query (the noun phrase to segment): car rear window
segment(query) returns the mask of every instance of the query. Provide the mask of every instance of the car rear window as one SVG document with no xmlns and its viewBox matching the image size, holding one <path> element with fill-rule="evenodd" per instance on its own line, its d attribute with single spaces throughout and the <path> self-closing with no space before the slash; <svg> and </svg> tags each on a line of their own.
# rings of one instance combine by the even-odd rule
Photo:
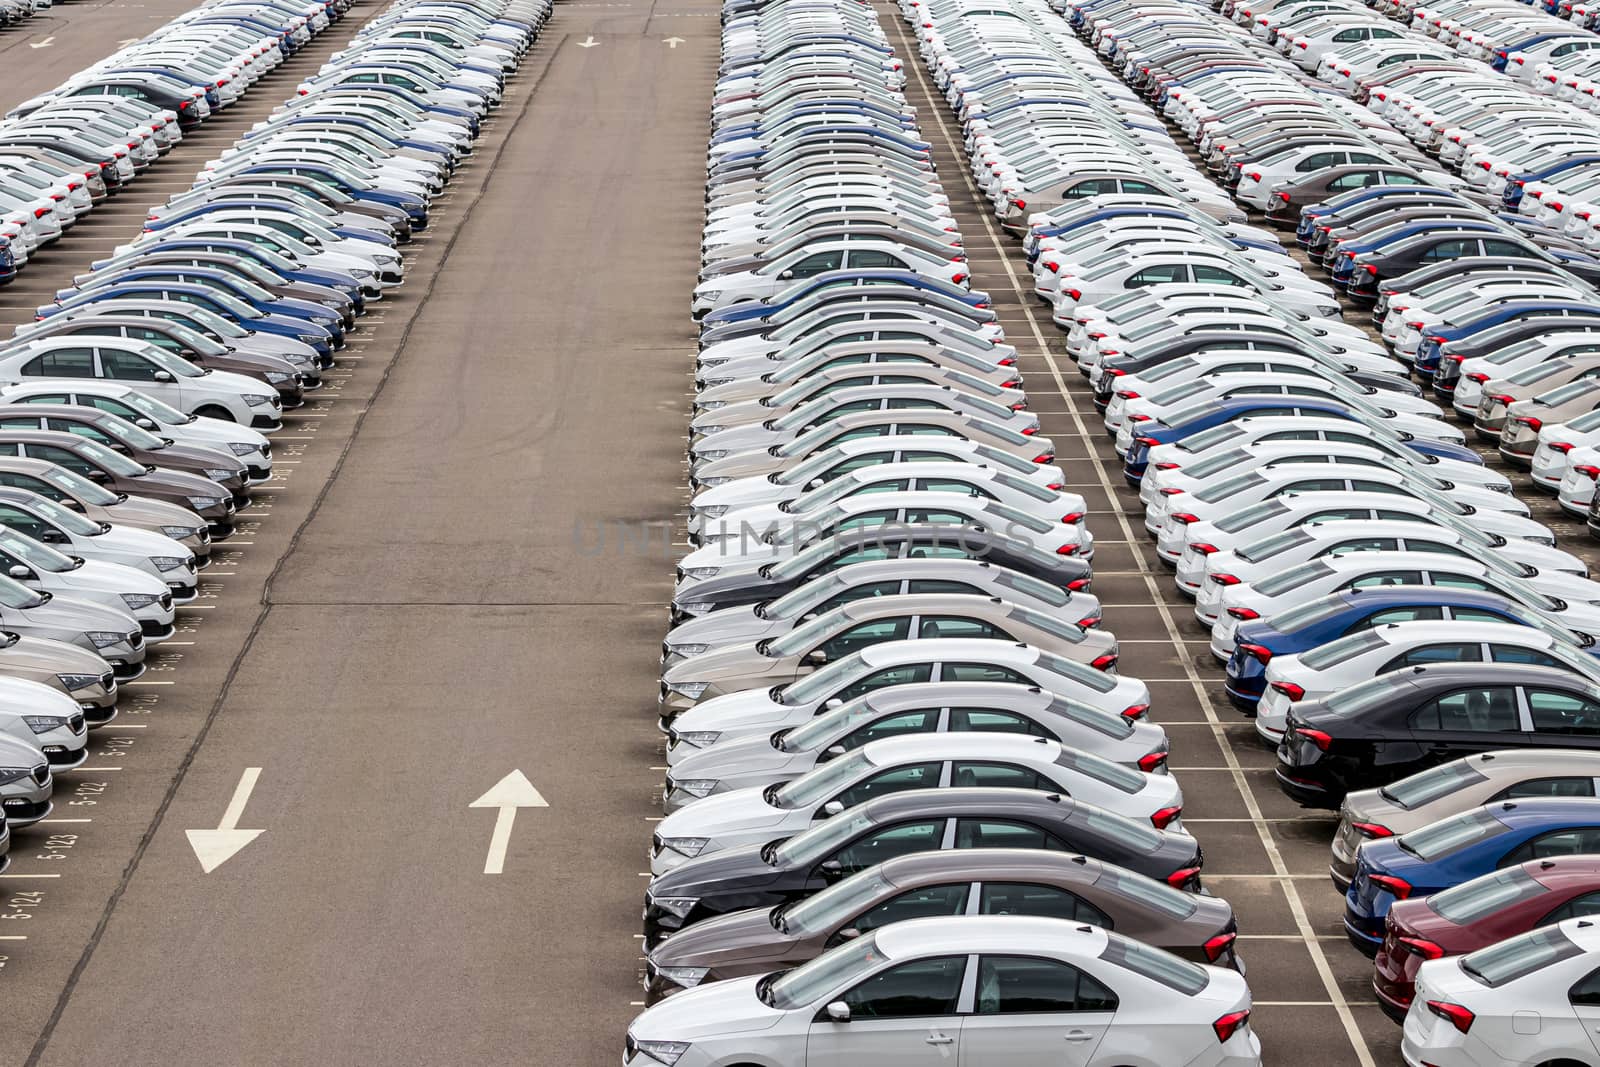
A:
<svg viewBox="0 0 1600 1067">
<path fill-rule="evenodd" d="M 1120 868 L 1107 866 L 1094 883 L 1106 887 L 1116 895 L 1134 900 L 1177 920 L 1185 920 L 1198 909 L 1198 903 L 1192 894 L 1186 893 L 1157 880 Z"/>
<path fill-rule="evenodd" d="M 1302 528 L 1294 528 L 1252 543 L 1236 551 L 1237 556 L 1247 562 L 1254 563 L 1271 558 L 1297 546 L 1310 542 L 1313 538 L 1311 533 Z"/>
<path fill-rule="evenodd" d="M 1209 503 L 1234 496 L 1251 488 L 1265 484 L 1266 479 L 1259 474 L 1253 472 L 1223 482 L 1219 484 L 1196 492 L 1196 499 Z"/>
<path fill-rule="evenodd" d="M 1486 875 L 1432 895 L 1428 899 L 1428 905 L 1440 916 L 1460 926 L 1473 923 L 1507 907 L 1546 893 L 1546 887 L 1518 866 Z"/>
<path fill-rule="evenodd" d="M 1333 568 L 1321 560 L 1313 560 L 1277 574 L 1255 583 L 1254 589 L 1263 596 L 1274 597 L 1298 588 L 1318 579 L 1334 573 Z"/>
<path fill-rule="evenodd" d="M 1467 846 L 1504 832 L 1507 828 L 1489 809 L 1480 808 L 1444 819 L 1401 836 L 1397 841 L 1399 847 L 1426 862 L 1432 862 L 1452 854 Z"/>
<path fill-rule="evenodd" d="M 1108 932 L 1108 943 L 1100 958 L 1188 996 L 1195 996 L 1204 990 L 1210 982 L 1208 973 L 1200 966 L 1182 959 L 1169 952 Z"/>
<path fill-rule="evenodd" d="M 1484 781 L 1485 777 L 1466 760 L 1456 760 L 1415 774 L 1380 789 L 1380 797 L 1409 811 L 1454 793 L 1469 785 Z"/>
<path fill-rule="evenodd" d="M 1040 650 L 1037 654 L 1037 664 L 1054 674 L 1071 680 L 1101 693 L 1111 692 L 1119 681 L 1118 677 L 1083 664 Z"/>
<path fill-rule="evenodd" d="M 1366 653 L 1386 646 L 1388 642 L 1379 632 L 1368 630 L 1327 643 L 1301 655 L 1300 662 L 1308 668 L 1319 671 L 1339 665 Z"/>
<path fill-rule="evenodd" d="M 1152 853 L 1161 846 L 1163 839 L 1160 833 L 1149 827 L 1096 807 L 1080 803 L 1074 814 L 1075 821 L 1081 820 L 1085 825 L 1103 838 L 1114 840 L 1125 846 Z"/>
<path fill-rule="evenodd" d="M 1553 964 L 1581 954 L 1583 950 L 1562 932 L 1559 926 L 1548 926 L 1510 939 L 1463 957 L 1460 963 L 1462 972 L 1489 988 L 1497 988 L 1507 983 L 1534 973 Z"/>
<path fill-rule="evenodd" d="M 1345 610 L 1349 604 L 1343 594 L 1336 593 L 1321 597 L 1277 615 L 1273 620 L 1273 628 L 1285 633 L 1292 633 L 1299 629 L 1317 624 Z"/>
<path fill-rule="evenodd" d="M 1235 533 L 1261 522 L 1285 514 L 1290 510 L 1287 504 L 1278 498 L 1271 498 L 1238 512 L 1218 519 L 1215 524 L 1219 530 L 1230 533 Z"/>
<path fill-rule="evenodd" d="M 1049 706 L 1050 712 L 1110 737 L 1127 738 L 1137 729 L 1132 721 L 1123 716 L 1059 697 L 1053 697 Z"/>
</svg>

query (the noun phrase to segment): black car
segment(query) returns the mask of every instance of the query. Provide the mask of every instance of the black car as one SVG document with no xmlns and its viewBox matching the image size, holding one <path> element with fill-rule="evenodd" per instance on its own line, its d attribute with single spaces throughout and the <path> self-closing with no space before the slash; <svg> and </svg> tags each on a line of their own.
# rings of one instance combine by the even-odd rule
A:
<svg viewBox="0 0 1600 1067">
<path fill-rule="evenodd" d="M 909 523 L 849 532 L 823 540 L 782 561 L 775 561 L 754 569 L 700 580 L 677 591 L 670 609 L 672 624 L 718 609 L 759 603 L 782 595 L 819 576 L 856 563 L 892 558 L 959 558 L 978 559 L 1034 577 L 1070 592 L 1088 592 L 1093 570 L 1087 561 L 1038 551 L 1007 536 L 1003 531 L 946 523 Z"/>
<path fill-rule="evenodd" d="M 1535 747 L 1600 749 L 1600 685 L 1560 668 L 1502 663 L 1484 664 L 1450 663 L 1380 676 L 1318 700 L 1293 705 L 1277 753 L 1276 777 L 1283 791 L 1306 807 L 1338 808 L 1347 792 L 1386 785 L 1439 763 L 1491 750 Z"/>
<path fill-rule="evenodd" d="M 1060 794 L 1020 789 L 986 788 L 945 788 L 892 794 L 871 800 L 794 836 L 758 846 L 724 850 L 690 860 L 650 881 L 643 916 L 648 947 L 674 931 L 706 918 L 748 908 L 773 907 L 818 891 L 842 877 L 908 853 L 957 848 L 1037 848 L 1074 852 L 1127 868 L 1185 890 L 1199 890 L 1202 855 L 1192 836 L 1157 830 Z"/>
<path fill-rule="evenodd" d="M 1436 196 L 1420 197 L 1399 203 L 1376 201 L 1355 207 L 1344 213 L 1322 219 L 1312 234 L 1308 252 L 1313 261 L 1330 270 L 1334 264 L 1340 242 L 1365 240 L 1390 227 L 1418 221 L 1437 221 L 1440 228 L 1460 228 L 1449 224 L 1489 222 L 1490 217 L 1475 206 L 1446 194 Z"/>
<path fill-rule="evenodd" d="M 1477 257 L 1464 262 L 1447 260 L 1426 265 L 1400 276 L 1388 280 L 1381 285 L 1377 303 L 1373 307 L 1374 325 L 1381 325 L 1388 306 L 1388 298 L 1398 293 L 1412 293 L 1437 281 L 1458 279 L 1464 276 L 1493 274 L 1498 276 L 1506 274 L 1537 275 L 1573 282 L 1578 281 L 1575 277 L 1554 264 L 1517 257 Z"/>
<path fill-rule="evenodd" d="M 1381 249 L 1355 254 L 1346 293 L 1356 299 L 1376 299 L 1381 280 L 1410 272 L 1425 264 L 1437 261 L 1473 258 L 1481 256 L 1542 258 L 1537 248 L 1509 234 L 1492 230 L 1455 228 L 1447 222 L 1425 233 L 1416 234 Z"/>
</svg>

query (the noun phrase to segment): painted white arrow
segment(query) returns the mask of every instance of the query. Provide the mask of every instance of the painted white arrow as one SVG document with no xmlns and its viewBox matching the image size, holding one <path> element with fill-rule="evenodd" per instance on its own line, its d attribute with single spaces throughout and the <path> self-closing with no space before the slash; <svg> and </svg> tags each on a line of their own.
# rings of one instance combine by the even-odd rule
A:
<svg viewBox="0 0 1600 1067">
<path fill-rule="evenodd" d="M 245 769 L 220 822 L 216 830 L 196 829 L 186 830 L 186 835 L 205 873 L 210 873 L 240 851 L 265 831 L 258 829 L 237 829 L 237 825 L 261 772 L 260 767 L 250 767 Z"/>
<path fill-rule="evenodd" d="M 578 43 L 578 47 L 591 48 L 599 44 L 591 34 L 583 41 Z"/>
<path fill-rule="evenodd" d="M 47 47 L 51 46 L 55 37 L 51 35 L 38 42 L 29 42 L 29 47 L 35 49 Z"/>
<path fill-rule="evenodd" d="M 548 803 L 520 770 L 513 770 L 471 804 L 470 808 L 497 808 L 498 812 L 484 867 L 484 874 L 501 874 L 517 809 L 524 807 L 548 807 Z"/>
<path fill-rule="evenodd" d="M 678 44 L 683 43 L 685 39 L 678 37 L 670 37 L 663 40 L 672 50 L 676 48 Z"/>
</svg>

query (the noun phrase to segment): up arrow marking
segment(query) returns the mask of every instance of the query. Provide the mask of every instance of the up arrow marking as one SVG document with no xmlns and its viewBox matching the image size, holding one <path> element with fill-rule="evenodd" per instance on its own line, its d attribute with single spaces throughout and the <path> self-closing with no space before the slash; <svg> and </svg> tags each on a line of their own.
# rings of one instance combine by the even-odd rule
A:
<svg viewBox="0 0 1600 1067">
<path fill-rule="evenodd" d="M 663 40 L 671 49 L 675 49 L 679 43 L 683 43 L 685 39 L 678 37 L 670 37 Z"/>
<path fill-rule="evenodd" d="M 589 35 L 584 41 L 578 42 L 578 47 L 589 48 L 596 46 L 599 42 L 594 39 L 593 35 Z"/>
<path fill-rule="evenodd" d="M 249 767 L 245 771 L 216 830 L 190 829 L 185 832 L 204 872 L 208 874 L 231 858 L 265 831 L 258 829 L 237 830 L 237 825 L 261 772 L 260 767 Z"/>
<path fill-rule="evenodd" d="M 471 804 L 470 808 L 497 808 L 498 812 L 487 854 L 483 873 L 499 875 L 503 872 L 505 858 L 517 809 L 524 807 L 548 807 L 548 803 L 520 770 L 513 770 Z"/>
</svg>

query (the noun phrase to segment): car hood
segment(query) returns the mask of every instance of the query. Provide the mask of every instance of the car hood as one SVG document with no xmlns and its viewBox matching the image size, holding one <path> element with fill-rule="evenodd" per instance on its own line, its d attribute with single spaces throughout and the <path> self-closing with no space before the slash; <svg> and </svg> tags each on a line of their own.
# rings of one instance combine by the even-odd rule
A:
<svg viewBox="0 0 1600 1067">
<path fill-rule="evenodd" d="M 783 935 L 774 927 L 770 917 L 773 909 L 755 908 L 703 920 L 673 934 L 656 946 L 650 953 L 650 959 L 659 966 L 722 967 L 759 965 L 761 961 L 781 961 L 799 943 L 799 939 Z"/>
<path fill-rule="evenodd" d="M 146 572 L 122 565 L 89 560 L 73 570 L 43 574 L 39 583 L 54 590 L 83 590 L 111 594 L 134 593 L 168 593 L 165 582 Z"/>
<path fill-rule="evenodd" d="M 751 845 L 727 849 L 690 859 L 671 870 L 654 877 L 646 888 L 651 898 L 696 897 L 747 890 L 783 892 L 785 888 L 799 888 L 800 880 L 794 873 L 768 864 L 761 856 L 762 846 Z M 793 881 L 794 885 L 779 885 Z"/>
<path fill-rule="evenodd" d="M 72 631 L 99 631 L 131 633 L 140 629 L 139 625 L 132 615 L 118 609 L 72 596 L 60 595 L 51 597 L 41 605 L 19 611 L 23 621 L 33 626 Z"/>
<path fill-rule="evenodd" d="M 16 714 L 45 715 L 67 718 L 80 713 L 81 709 L 77 702 L 61 691 L 39 682 L 20 678 L 0 676 L 0 711 Z"/>
<path fill-rule="evenodd" d="M 772 732 L 729 739 L 690 753 L 672 767 L 671 777 L 676 783 L 698 779 L 721 779 L 732 774 L 748 775 L 760 769 L 770 768 L 777 777 L 782 777 L 795 755 L 777 749 L 772 742 Z"/>
<path fill-rule="evenodd" d="M 764 599 L 769 595 L 777 595 L 789 590 L 789 584 L 777 582 L 758 571 L 746 570 L 733 570 L 716 576 L 687 584 L 674 594 L 674 602 L 678 604 L 713 603 L 734 599 L 743 600 Z"/>
<path fill-rule="evenodd" d="M 732 833 L 744 833 L 771 828 L 775 837 L 794 832 L 793 825 L 797 816 L 805 815 L 805 811 L 781 809 L 765 802 L 763 788 L 753 787 L 701 799 L 665 817 L 654 829 L 662 838 L 705 837 L 713 839 Z"/>
<path fill-rule="evenodd" d="M 145 454 L 149 461 L 160 467 L 169 464 L 182 464 L 185 470 L 189 467 L 209 467 L 239 472 L 244 471 L 244 465 L 224 447 L 220 450 L 200 444 L 179 442 L 175 440 L 173 444 Z"/>
<path fill-rule="evenodd" d="M 670 631 L 664 643 L 672 647 L 705 643 L 713 648 L 736 641 L 745 642 L 758 640 L 782 629 L 787 630 L 789 623 L 766 620 L 756 614 L 754 604 L 718 610 L 684 622 Z"/>
<path fill-rule="evenodd" d="M 186 558 L 191 554 L 187 548 L 160 534 L 128 526 L 115 526 L 112 530 L 85 540 L 96 548 L 139 556 L 171 556 Z"/>
<path fill-rule="evenodd" d="M 708 651 L 691 657 L 670 667 L 663 675 L 663 681 L 669 684 L 704 681 L 714 683 L 732 679 L 770 676 L 775 683 L 787 681 L 796 675 L 798 663 L 794 657 L 776 657 L 765 655 L 758 651 L 755 644 L 747 642 Z"/>
<path fill-rule="evenodd" d="M 130 496 L 125 500 L 113 505 L 104 506 L 90 505 L 86 515 L 94 520 L 123 524 L 186 526 L 190 528 L 203 528 L 206 524 L 204 519 L 185 507 L 165 501 L 136 496 Z"/>
<path fill-rule="evenodd" d="M 126 491 L 133 493 L 144 491 L 173 493 L 190 496 L 228 497 L 229 491 L 207 478 L 191 473 L 158 466 L 156 470 L 135 478 L 119 479 L 119 484 L 128 487 Z"/>
<path fill-rule="evenodd" d="M 688 732 L 764 729 L 775 730 L 810 718 L 814 710 L 811 705 L 789 707 L 778 703 L 771 698 L 768 690 L 751 690 L 722 695 L 703 702 L 685 712 L 674 721 L 673 730 L 680 735 Z"/>
<path fill-rule="evenodd" d="M 109 672 L 108 664 L 98 655 L 65 643 L 36 638 L 20 637 L 10 647 L 0 648 L 0 669 L 20 669 L 40 672 L 100 675 Z"/>
<path fill-rule="evenodd" d="M 674 996 L 641 1013 L 628 1027 L 628 1034 L 637 1041 L 692 1041 L 699 1037 L 720 1037 L 729 1033 L 763 1031 L 776 1025 L 786 1014 L 763 1004 L 755 993 L 760 977 L 753 976 L 697 987 Z"/>
</svg>

